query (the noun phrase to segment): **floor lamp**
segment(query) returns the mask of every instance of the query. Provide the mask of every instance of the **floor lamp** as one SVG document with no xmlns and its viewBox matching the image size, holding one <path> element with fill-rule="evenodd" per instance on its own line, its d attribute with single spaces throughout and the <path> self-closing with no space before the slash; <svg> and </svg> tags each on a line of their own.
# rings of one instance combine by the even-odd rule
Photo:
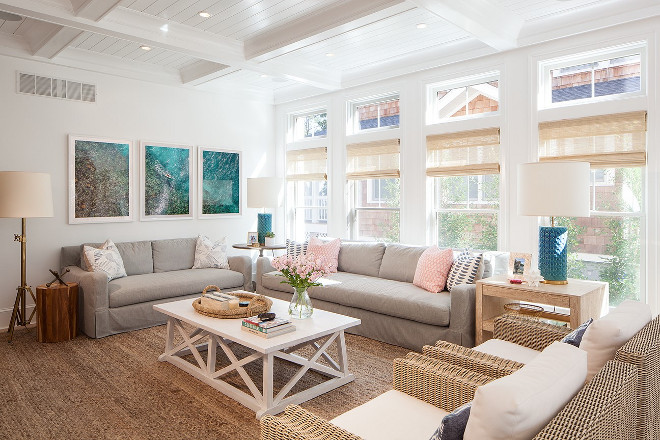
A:
<svg viewBox="0 0 660 440">
<path fill-rule="evenodd" d="M 8 330 L 9 335 L 8 339 L 10 343 L 13 338 L 14 329 L 16 325 L 27 326 L 35 313 L 36 307 L 32 312 L 31 316 L 27 317 L 26 310 L 26 299 L 28 292 L 36 303 L 35 295 L 26 281 L 26 219 L 36 217 L 53 217 L 53 207 L 51 181 L 50 174 L 26 172 L 0 171 L 0 218 L 21 218 L 22 227 L 21 234 L 15 234 L 14 240 L 20 242 L 21 250 L 21 280 L 20 285 L 17 289 L 17 293 Z"/>
<path fill-rule="evenodd" d="M 282 193 L 283 185 L 283 179 L 275 177 L 264 177 L 260 178 L 247 178 L 247 204 L 248 208 L 253 208 L 264 209 L 264 212 L 258 214 L 258 240 L 260 245 L 264 245 L 265 241 L 265 234 L 272 231 L 272 214 L 265 212 L 265 208 L 276 208 L 281 206 L 283 197 Z"/>
</svg>

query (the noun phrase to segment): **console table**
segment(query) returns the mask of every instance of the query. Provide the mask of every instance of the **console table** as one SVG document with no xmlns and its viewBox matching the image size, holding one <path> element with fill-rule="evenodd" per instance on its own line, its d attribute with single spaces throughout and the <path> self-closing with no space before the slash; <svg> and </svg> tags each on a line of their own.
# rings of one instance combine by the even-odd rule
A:
<svg viewBox="0 0 660 440">
<path fill-rule="evenodd" d="M 261 245 L 254 246 L 246 244 L 233 244 L 232 247 L 237 249 L 250 250 L 259 250 L 259 256 L 263 258 L 263 250 L 279 250 L 286 249 L 286 244 L 277 244 L 269 246 Z"/>
<path fill-rule="evenodd" d="M 477 281 L 476 289 L 475 344 L 478 345 L 492 337 L 494 319 L 504 313 L 504 304 L 515 302 L 531 303 L 568 309 L 568 314 L 546 309 L 539 317 L 565 322 L 572 328 L 576 328 L 585 321 L 591 318 L 597 319 L 608 312 L 609 304 L 609 284 L 604 282 L 569 279 L 566 285 L 541 284 L 537 287 L 532 287 L 527 284 L 511 284 L 506 276 L 497 276 Z"/>
</svg>

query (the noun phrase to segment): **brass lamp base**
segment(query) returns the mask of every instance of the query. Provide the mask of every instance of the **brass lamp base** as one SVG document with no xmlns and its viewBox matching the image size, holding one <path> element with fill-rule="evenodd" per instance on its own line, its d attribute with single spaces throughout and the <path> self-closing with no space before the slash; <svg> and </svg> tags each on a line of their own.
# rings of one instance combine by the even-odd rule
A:
<svg viewBox="0 0 660 440">
<path fill-rule="evenodd" d="M 26 298 L 28 292 L 36 304 L 36 298 L 31 288 L 26 282 L 26 219 L 22 217 L 22 228 L 21 235 L 15 234 L 14 240 L 20 242 L 21 246 L 21 284 L 17 289 L 17 294 L 8 330 L 8 342 L 12 342 L 15 325 L 27 326 L 31 321 L 36 311 L 36 306 L 28 318 L 27 316 L 26 305 Z"/>
<path fill-rule="evenodd" d="M 555 285 L 564 285 L 568 284 L 568 281 L 566 280 L 542 280 L 541 283 Z"/>
</svg>

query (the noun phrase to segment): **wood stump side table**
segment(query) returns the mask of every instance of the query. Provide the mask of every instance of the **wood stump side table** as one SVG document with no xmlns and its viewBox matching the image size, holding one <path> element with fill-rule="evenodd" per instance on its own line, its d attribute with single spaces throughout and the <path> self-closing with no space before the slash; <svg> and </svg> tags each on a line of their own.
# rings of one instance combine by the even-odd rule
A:
<svg viewBox="0 0 660 440">
<path fill-rule="evenodd" d="M 65 285 L 57 283 L 49 286 L 41 285 L 36 288 L 37 330 L 37 342 L 61 342 L 70 340 L 76 337 L 77 331 L 78 297 L 78 283 L 69 283 Z"/>
</svg>

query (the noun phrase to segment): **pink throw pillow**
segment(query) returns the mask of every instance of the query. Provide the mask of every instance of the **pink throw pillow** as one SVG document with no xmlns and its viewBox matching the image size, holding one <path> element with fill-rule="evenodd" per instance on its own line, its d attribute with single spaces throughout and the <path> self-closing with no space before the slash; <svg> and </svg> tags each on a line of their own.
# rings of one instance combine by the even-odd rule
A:
<svg viewBox="0 0 660 440">
<path fill-rule="evenodd" d="M 312 237 L 309 242 L 307 248 L 307 256 L 313 255 L 316 258 L 322 258 L 329 266 L 331 273 L 336 273 L 338 266 L 338 257 L 341 245 L 341 240 L 338 238 L 328 242 L 324 242 L 316 237 Z"/>
<path fill-rule="evenodd" d="M 418 261 L 413 281 L 414 285 L 430 292 L 436 293 L 444 290 L 448 275 L 453 262 L 453 251 L 449 249 L 440 250 L 435 244 L 423 252 Z"/>
</svg>

